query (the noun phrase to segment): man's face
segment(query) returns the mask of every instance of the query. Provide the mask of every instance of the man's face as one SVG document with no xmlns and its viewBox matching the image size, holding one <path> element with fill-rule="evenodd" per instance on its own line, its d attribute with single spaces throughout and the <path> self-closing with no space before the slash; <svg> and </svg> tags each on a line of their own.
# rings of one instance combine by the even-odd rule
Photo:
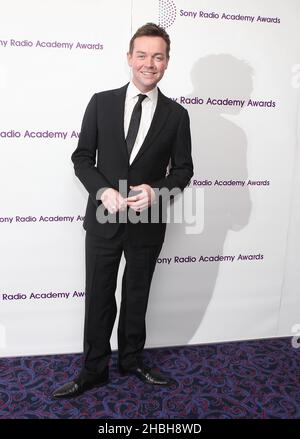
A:
<svg viewBox="0 0 300 439">
<path fill-rule="evenodd" d="M 128 65 L 132 68 L 132 79 L 134 84 L 141 92 L 145 93 L 153 89 L 163 76 L 168 64 L 168 61 L 166 51 L 167 46 L 163 38 L 154 36 L 144 36 L 138 37 L 134 40 L 134 45 L 132 53 L 127 54 Z"/>
</svg>

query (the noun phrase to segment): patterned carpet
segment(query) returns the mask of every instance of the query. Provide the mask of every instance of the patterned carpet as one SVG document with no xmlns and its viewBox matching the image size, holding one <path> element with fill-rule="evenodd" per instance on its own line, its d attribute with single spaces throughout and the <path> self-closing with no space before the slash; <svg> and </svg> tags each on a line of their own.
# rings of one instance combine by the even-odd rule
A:
<svg viewBox="0 0 300 439">
<path fill-rule="evenodd" d="M 134 376 L 121 377 L 116 368 L 116 352 L 112 354 L 110 372 L 110 383 L 101 388 L 91 390 L 77 398 L 70 400 L 52 400 L 50 396 L 52 390 L 59 384 L 73 378 L 80 368 L 81 358 L 80 354 L 13 358 L 0 358 L 0 419 L 54 418 L 121 419 L 133 418 L 144 419 L 215 419 L 226 418 L 230 419 L 279 418 L 300 418 L 300 350 L 292 347 L 290 338 L 279 338 L 254 341 L 250 341 L 151 349 L 145 351 L 145 364 L 159 366 L 159 370 L 175 379 L 177 383 L 168 388 L 153 387 L 142 383 Z"/>
</svg>

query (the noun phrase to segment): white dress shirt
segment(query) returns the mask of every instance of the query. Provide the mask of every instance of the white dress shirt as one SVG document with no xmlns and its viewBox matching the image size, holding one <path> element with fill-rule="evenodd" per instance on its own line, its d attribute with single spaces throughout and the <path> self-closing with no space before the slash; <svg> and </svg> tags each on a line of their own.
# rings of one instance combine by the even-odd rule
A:
<svg viewBox="0 0 300 439">
<path fill-rule="evenodd" d="M 131 81 L 128 86 L 126 96 L 125 102 L 124 119 L 124 133 L 126 138 L 128 130 L 133 109 L 135 105 L 138 100 L 138 94 L 144 94 L 148 96 L 142 102 L 142 112 L 141 119 L 138 132 L 135 143 L 132 150 L 129 163 L 132 163 L 144 141 L 150 127 L 156 107 L 157 103 L 158 95 L 158 91 L 157 87 L 146 93 L 142 93 Z"/>
</svg>

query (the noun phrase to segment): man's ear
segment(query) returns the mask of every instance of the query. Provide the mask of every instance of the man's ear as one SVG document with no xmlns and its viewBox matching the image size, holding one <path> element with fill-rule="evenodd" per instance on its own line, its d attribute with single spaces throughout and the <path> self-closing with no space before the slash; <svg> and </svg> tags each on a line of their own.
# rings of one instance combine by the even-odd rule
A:
<svg viewBox="0 0 300 439">
<path fill-rule="evenodd" d="M 129 66 L 131 67 L 132 65 L 132 55 L 129 51 L 127 54 L 127 61 Z"/>
</svg>

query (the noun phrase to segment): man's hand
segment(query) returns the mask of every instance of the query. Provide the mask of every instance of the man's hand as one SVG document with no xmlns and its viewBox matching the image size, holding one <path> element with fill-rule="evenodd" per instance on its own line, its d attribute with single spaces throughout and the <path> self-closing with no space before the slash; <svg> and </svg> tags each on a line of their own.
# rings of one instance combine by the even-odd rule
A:
<svg viewBox="0 0 300 439">
<path fill-rule="evenodd" d="M 134 186 L 130 186 L 130 190 L 137 191 L 141 192 L 137 195 L 129 197 L 126 200 L 129 207 L 136 211 L 142 211 L 149 207 L 149 206 L 155 202 L 155 193 L 153 189 L 150 185 L 145 184 L 141 184 L 141 185 Z"/>
<path fill-rule="evenodd" d="M 116 212 L 125 210 L 127 206 L 126 199 L 124 199 L 120 193 L 116 190 L 112 188 L 107 188 L 102 194 L 100 198 L 104 206 L 108 211 L 110 213 L 116 213 Z"/>
</svg>

